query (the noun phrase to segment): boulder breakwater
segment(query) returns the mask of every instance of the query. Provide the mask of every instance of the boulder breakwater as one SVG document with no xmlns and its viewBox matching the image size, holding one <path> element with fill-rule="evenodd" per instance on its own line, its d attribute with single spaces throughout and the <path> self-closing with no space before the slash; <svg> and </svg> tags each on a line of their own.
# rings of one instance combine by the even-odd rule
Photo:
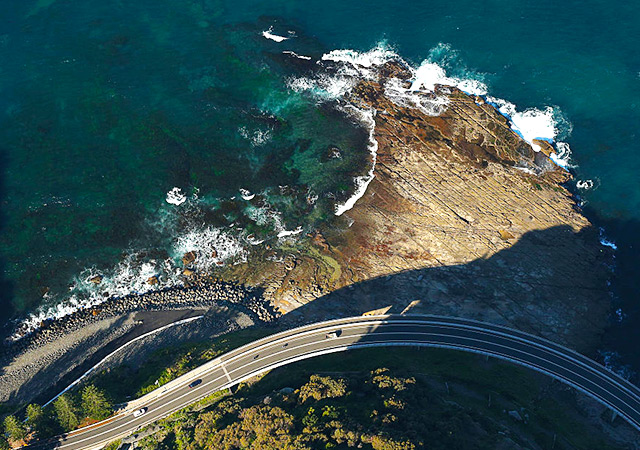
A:
<svg viewBox="0 0 640 450">
<path fill-rule="evenodd" d="M 210 308 L 216 306 L 234 305 L 245 310 L 256 320 L 262 322 L 272 322 L 278 315 L 271 304 L 263 298 L 259 289 L 252 289 L 237 283 L 201 277 L 192 280 L 188 286 L 170 288 L 162 290 L 116 298 L 111 298 L 96 306 L 79 310 L 60 319 L 43 321 L 36 330 L 29 332 L 25 329 L 18 328 L 12 338 L 4 341 L 3 346 L 4 360 L 41 346 L 49 344 L 60 337 L 92 324 L 138 311 L 157 311 Z"/>
</svg>

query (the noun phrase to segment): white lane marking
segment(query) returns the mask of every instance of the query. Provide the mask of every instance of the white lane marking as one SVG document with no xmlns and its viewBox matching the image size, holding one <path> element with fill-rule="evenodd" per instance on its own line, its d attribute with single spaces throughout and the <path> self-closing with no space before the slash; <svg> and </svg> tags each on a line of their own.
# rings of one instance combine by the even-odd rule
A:
<svg viewBox="0 0 640 450">
<path fill-rule="evenodd" d="M 580 378 L 584 379 L 597 386 L 597 384 L 581 375 L 556 363 L 546 360 L 539 356 L 530 354 L 520 350 L 516 350 L 521 353 L 539 359 L 541 359 L 553 365 L 561 368 L 568 372 L 573 374 Z M 383 324 L 390 325 L 413 325 L 417 324 L 427 326 L 433 326 L 434 324 L 422 321 L 413 323 L 413 321 L 403 320 L 403 321 L 393 322 L 388 321 Z M 310 355 L 304 355 L 278 363 L 278 366 L 288 364 L 300 359 L 306 359 L 318 355 L 318 350 Z M 71 445 L 76 445 L 89 439 L 94 438 L 103 434 L 112 432 L 117 429 L 130 423 L 129 421 L 111 430 L 109 430 L 89 438 L 84 439 L 75 443 L 63 445 L 62 448 Z M 252 372 L 243 379 L 249 378 L 256 375 L 255 374 L 275 368 L 273 364 L 264 368 Z M 504 359 L 509 359 L 514 360 L 514 357 L 496 352 L 489 352 L 480 348 L 476 348 L 476 349 L 485 353 L 490 353 L 497 356 L 503 356 Z M 624 404 L 636 413 L 637 410 L 615 395 L 610 393 L 609 391 L 601 387 L 601 389 Z M 303 347 L 316 344 L 323 341 L 319 340 L 294 347 L 294 346 L 289 347 L 286 351 L 302 348 Z M 464 337 L 466 339 L 478 342 L 486 342 L 501 347 L 513 350 L 512 348 L 504 345 L 472 338 Z M 530 363 L 524 363 L 520 360 L 516 360 L 524 365 L 528 365 L 549 374 L 555 374 L 549 369 L 544 369 L 538 366 L 534 366 Z M 349 324 L 348 328 L 369 327 L 373 322 L 368 321 L 363 324 Z M 493 334 L 482 330 L 478 330 L 474 327 L 466 327 L 462 326 L 462 328 L 471 329 L 486 335 L 492 336 Z M 443 335 L 434 333 L 414 333 L 415 334 L 423 334 L 459 338 L 461 337 L 448 334 Z M 548 353 L 550 349 L 545 348 L 536 343 L 525 343 L 533 346 Z M 332 352 L 345 350 L 349 347 L 336 347 L 325 350 L 328 352 Z M 186 393 L 168 402 L 164 406 L 171 404 L 189 394 L 189 392 Z M 367 334 L 344 336 L 337 339 L 342 339 L 367 336 Z M 234 372 L 254 363 L 254 361 L 251 361 L 231 371 Z M 444 326 L 447 328 L 459 329 L 459 326 L 452 326 L 449 324 L 435 324 L 440 326 Z M 328 331 L 325 329 L 312 330 L 319 336 Z M 574 384 L 563 376 L 556 374 L 554 375 L 573 385 Z M 277 340 L 270 342 L 270 344 L 276 347 L 282 343 Z M 223 377 L 219 377 L 204 385 L 203 387 L 214 383 Z M 587 371 L 593 375 L 598 375 L 598 373 L 593 371 L 587 365 Z M 586 393 L 589 393 L 602 401 L 601 397 L 593 392 L 589 391 Z M 406 332 L 378 332 L 381 334 L 408 333 Z M 364 346 L 368 344 L 349 344 L 350 347 Z M 187 405 L 181 405 L 171 411 L 167 415 L 176 410 L 182 408 Z M 293 336 L 292 342 L 300 339 L 303 337 L 297 336 Z M 571 358 L 564 358 L 572 361 L 580 366 L 584 366 Z M 153 418 L 142 426 L 155 421 L 160 418 Z M 269 356 L 274 356 L 286 352 L 281 350 L 280 351 Z M 264 346 L 259 346 L 249 350 L 253 352 Z M 449 348 L 455 348 L 462 349 L 466 347 L 462 346 L 452 346 Z M 153 404 L 163 399 L 160 396 L 154 400 Z M 244 355 L 238 355 L 233 357 L 232 359 L 236 359 L 242 356 L 246 356 L 246 352 Z M 407 345 L 419 345 L 419 342 L 412 342 Z M 306 332 L 301 335 L 308 335 L 310 332 Z M 504 336 L 509 339 L 512 340 L 511 336 Z M 430 346 L 438 346 L 434 344 L 426 344 Z M 521 338 L 516 340 L 522 343 Z M 613 385 L 616 387 L 622 388 L 622 386 Z M 566 355 L 560 354 L 560 356 L 565 357 Z M 224 372 L 228 371 L 223 367 Z M 401 343 L 393 343 L 397 345 Z M 228 379 L 229 378 L 228 374 L 226 374 Z M 388 345 L 392 344 L 386 343 Z M 226 386 L 225 384 L 222 388 Z"/>
<path fill-rule="evenodd" d="M 557 371 L 553 366 L 558 367 L 568 373 L 587 381 L 591 385 L 600 388 L 606 394 L 615 399 L 638 415 L 638 410 L 606 388 L 576 372 L 541 356 L 534 355 L 522 350 L 515 349 L 519 355 L 526 355 L 549 364 L 552 368 L 546 368 L 537 364 L 527 361 L 520 356 L 515 356 L 495 351 L 489 351 L 480 347 L 472 347 L 468 345 L 454 344 L 409 342 L 405 343 L 399 342 L 390 343 L 385 341 L 380 343 L 358 343 L 350 344 L 346 347 L 335 348 L 324 351 L 315 351 L 310 354 L 301 355 L 292 359 L 283 360 L 254 371 L 237 379 L 235 383 L 239 383 L 256 375 L 296 361 L 310 358 L 321 354 L 361 347 L 372 346 L 382 346 L 399 345 L 437 347 L 450 348 L 465 351 L 473 351 L 477 353 L 490 354 L 499 358 L 531 368 L 560 380 L 574 387 L 611 408 L 612 403 L 608 401 L 601 395 L 587 387 L 579 385 L 566 376 Z M 510 350 L 514 350 L 509 346 L 483 340 L 466 337 L 462 338 L 474 342 L 487 343 Z M 432 336 L 460 338 L 462 337 L 454 335 L 434 333 L 414 333 Z M 619 411 L 622 416 L 637 426 L 637 422 L 627 414 Z M 388 332 L 383 334 L 403 334 L 407 332 Z M 249 364 L 245 364 L 232 372 L 242 369 Z M 309 343 L 299 347 L 315 344 Z M 611 409 L 619 410 L 618 406 Z M 592 374 L 591 370 L 586 371 Z"/>
<path fill-rule="evenodd" d="M 544 360 L 549 364 L 562 368 L 568 372 L 573 374 L 581 378 L 591 382 L 592 384 L 597 385 L 597 383 L 594 383 L 581 375 L 573 371 L 553 362 Z M 256 371 L 251 372 L 251 373 L 242 379 L 250 378 L 256 374 L 265 371 L 273 369 L 275 365 L 270 365 L 265 368 L 261 368 Z M 510 349 L 512 348 L 504 345 L 482 340 L 465 337 L 462 337 L 465 339 L 478 342 L 487 342 L 494 345 L 505 348 Z M 424 334 L 436 336 L 452 337 L 456 338 L 460 338 L 460 336 L 445 334 L 444 335 L 435 333 L 414 333 L 415 334 Z M 634 408 L 629 405 L 624 401 L 609 392 L 605 389 L 602 389 L 606 392 L 630 408 L 634 411 L 637 412 Z M 295 347 L 290 347 L 290 349 L 298 349 L 309 345 L 313 345 L 323 341 L 321 340 L 308 343 Z M 236 369 L 232 370 L 232 372 L 235 372 L 246 367 L 251 364 L 253 364 L 253 360 L 248 363 L 243 365 Z M 355 335 L 345 336 L 339 339 L 351 338 L 358 337 L 362 337 L 368 334 L 361 334 L 359 335 Z M 531 356 L 535 358 L 545 360 L 537 355 L 533 355 L 523 351 L 516 350 L 523 354 Z M 164 405 L 170 404 L 182 398 L 188 394 L 188 393 L 176 398 L 172 400 Z M 379 332 L 379 334 L 403 334 L 407 332 Z M 288 364 L 294 361 L 287 360 L 282 362 L 277 366 Z M 534 366 L 539 370 L 543 370 L 547 373 L 551 372 L 551 369 L 542 369 L 538 366 Z M 319 332 L 317 336 L 321 336 L 327 330 L 315 330 Z M 281 350 L 280 351 L 269 356 L 274 356 L 285 352 Z M 207 383 L 207 385 L 217 381 L 223 377 L 219 377 L 211 382 Z M 276 341 L 271 344 L 277 347 L 280 343 Z M 600 398 L 600 396 L 590 391 L 593 396 Z M 479 330 L 481 334 L 491 335 L 487 333 L 481 330 Z M 369 324 L 360 324 L 359 327 L 365 327 Z M 564 380 L 566 378 L 562 376 L 555 374 Z M 490 352 L 494 354 L 501 355 L 500 353 L 496 352 Z M 150 420 L 152 422 L 158 419 L 155 418 Z M 301 359 L 307 359 L 303 357 L 307 355 L 302 355 Z M 124 424 L 114 429 L 120 428 L 126 424 Z M 421 323 L 423 325 L 429 325 L 431 324 Z M 351 346 L 358 345 L 356 344 L 351 344 Z M 509 358 L 505 355 L 502 355 L 506 358 Z M 317 354 L 317 352 L 314 352 L 313 355 Z M 105 433 L 100 433 L 98 436 Z M 455 328 L 453 327 L 446 327 L 449 328 Z M 297 338 L 292 340 L 298 340 Z M 179 409 L 184 406 L 180 406 Z M 339 350 L 333 350 L 336 351 L 341 351 Z M 227 372 L 226 369 L 223 371 Z M 512 359 L 514 357 L 509 357 Z M 255 351 L 256 349 L 252 349 Z"/>
<path fill-rule="evenodd" d="M 423 316 L 437 319 L 433 321 L 417 320 L 410 319 L 396 320 L 387 316 L 381 316 L 387 319 L 364 320 L 365 323 L 348 323 L 339 326 L 343 328 L 356 328 L 368 325 L 402 325 L 411 324 L 427 326 L 441 326 L 451 329 L 473 330 L 489 336 L 501 336 L 515 342 L 521 343 L 544 350 L 548 353 L 552 352 L 566 360 L 572 361 L 580 366 L 586 367 L 600 379 L 629 393 L 634 396 L 639 395 L 624 384 L 628 382 L 595 362 L 578 353 L 565 348 L 545 339 L 530 335 L 534 340 L 528 340 L 521 336 L 513 336 L 497 330 L 487 330 L 471 325 L 457 322 L 455 323 L 437 322 L 443 318 L 435 316 Z M 238 354 L 225 358 L 227 363 L 241 357 L 248 352 L 264 348 L 276 341 L 277 339 L 265 344 L 259 345 L 246 350 L 242 347 L 231 352 Z M 300 337 L 312 334 L 324 329 L 320 328 L 304 331 L 304 327 L 299 327 L 300 332 L 291 338 L 295 341 Z M 552 347 L 548 347 L 547 344 L 567 350 L 566 354 Z M 270 336 L 274 337 L 287 334 L 290 330 Z M 491 326 L 506 331 L 510 329 L 489 324 Z M 326 325 L 331 323 L 330 327 L 339 327 L 330 321 L 325 321 Z M 589 362 L 589 364 L 573 357 L 573 354 Z M 266 337 L 261 339 L 257 343 L 270 338 Z M 525 333 L 514 331 L 519 334 L 526 335 Z M 347 319 L 338 319 L 339 322 Z M 308 325 L 313 326 L 318 324 Z"/>
<path fill-rule="evenodd" d="M 529 356 L 537 360 L 541 360 L 553 367 L 558 367 L 569 373 L 598 387 L 598 384 L 578 373 L 552 361 L 547 360 L 540 356 L 532 354 L 522 350 L 515 349 L 519 354 Z M 451 334 L 413 332 L 413 334 L 464 339 L 468 341 L 486 343 L 499 347 L 514 350 L 509 346 L 493 342 L 465 336 L 458 336 Z M 246 375 L 241 376 L 240 380 L 244 380 L 252 377 L 258 374 L 300 359 L 305 359 L 312 356 L 302 355 L 293 359 L 289 359 L 266 366 L 253 371 Z M 273 357 L 293 349 L 299 349 L 311 345 L 315 345 L 322 340 L 307 343 L 271 354 L 268 356 Z M 532 363 L 528 364 L 546 373 L 552 374 L 564 380 L 569 380 L 564 376 L 560 375 L 551 368 L 546 369 Z M 626 402 L 610 392 L 605 388 L 599 387 L 610 395 L 635 412 L 638 412 Z M 505 358 L 520 361 L 524 361 L 500 352 L 483 350 L 486 353 L 494 354 L 498 356 L 502 355 Z M 250 365 L 255 363 L 252 360 L 230 371 L 233 373 L 244 369 Z M 355 338 L 361 338 L 369 334 L 358 334 L 356 335 L 345 336 L 338 339 Z M 396 334 L 404 334 L 408 332 L 379 332 L 377 333 L 383 335 Z M 172 400 L 164 405 L 164 407 L 182 398 L 188 394 L 185 394 Z M 601 396 L 590 390 L 587 392 L 603 401 Z M 317 336 L 321 336 L 327 330 L 318 330 Z M 456 346 L 450 345 L 454 348 L 464 348 L 469 346 L 460 345 Z M 279 342 L 275 342 L 271 344 L 278 349 Z M 489 333 L 480 332 L 479 334 L 491 336 Z M 208 384 L 218 381 L 221 377 L 219 377 Z M 409 345 L 413 344 L 415 345 L 420 342 L 410 342 Z M 241 381 L 236 380 L 233 382 L 229 381 L 234 384 Z M 314 351 L 311 355 L 316 355 L 318 351 Z M 359 344 L 355 343 L 349 346 L 356 346 Z M 478 346 L 476 350 L 482 350 Z M 246 357 L 250 353 L 242 355 Z M 341 351 L 339 349 L 332 351 Z M 359 325 L 362 327 L 367 325 Z M 228 387 L 228 384 L 223 387 Z M 589 373 L 593 374 L 590 370 Z"/>
<path fill-rule="evenodd" d="M 376 316 L 364 317 L 364 323 L 341 323 L 350 319 L 337 319 L 311 324 L 265 337 L 231 351 L 205 364 L 212 365 L 195 376 L 204 376 L 215 370 L 222 362 L 222 357 L 225 356 L 225 364 L 242 357 L 248 352 L 266 349 L 285 338 L 290 338 L 292 342 L 314 335 L 320 331 L 320 335 L 336 328 L 354 328 L 385 325 L 396 325 L 395 321 L 379 320 Z M 152 405 L 165 396 L 185 386 L 195 378 L 192 373 L 198 370 L 197 368 L 172 381 L 174 384 L 168 391 L 164 391 L 159 394 L 157 389 L 144 396 L 135 400 L 142 404 Z M 116 415 L 100 423 L 72 432 L 74 437 L 78 437 L 86 433 L 90 433 L 118 416 Z M 415 324 L 430 325 L 424 321 L 402 320 L 398 324 Z M 126 411 L 119 416 L 126 417 L 130 412 Z M 184 377 L 184 381 L 176 381 Z M 148 400 L 143 399 L 148 396 Z M 381 316 L 387 318 L 389 316 Z"/>
<path fill-rule="evenodd" d="M 547 359 L 543 356 L 534 355 L 524 350 L 516 349 L 507 345 L 493 342 L 489 340 L 481 340 L 476 338 L 463 336 L 457 336 L 453 334 L 430 333 L 418 332 L 410 332 L 411 334 L 432 336 L 447 337 L 469 340 L 469 341 L 487 343 L 499 347 L 509 349 L 545 362 L 553 366 L 558 367 L 573 375 L 582 379 L 595 386 L 599 387 L 620 402 L 638 414 L 638 411 L 624 400 L 612 393 L 605 387 L 601 386 L 596 382 L 562 365 Z M 592 375 L 600 375 L 588 367 L 584 367 L 576 361 L 570 358 L 566 358 L 565 361 L 573 362 L 579 368 Z M 264 371 L 273 369 L 273 364 L 264 369 L 258 369 L 242 379 L 248 379 Z M 407 334 L 407 331 L 397 332 L 383 332 L 373 333 L 385 335 L 394 334 Z M 372 336 L 367 334 L 360 334 L 341 337 L 340 339 L 357 337 Z M 555 356 L 544 348 L 536 345 L 532 347 L 550 355 Z M 487 333 L 482 330 L 472 330 L 482 335 L 493 337 L 490 333 Z M 236 369 L 232 369 L 231 373 L 235 372 L 251 364 L 251 362 Z M 314 344 L 313 342 L 294 347 L 295 349 Z M 506 357 L 506 354 L 484 350 L 485 353 L 495 353 Z M 546 369 L 536 366 L 540 370 L 544 372 L 551 372 L 552 369 Z M 270 357 L 275 356 L 284 352 L 282 351 L 269 355 Z M 622 387 L 612 383 L 609 383 L 615 388 Z M 555 374 L 562 379 L 570 380 L 558 374 Z M 349 345 L 357 347 L 358 342 Z M 604 401 L 601 397 L 594 393 L 592 394 Z M 445 327 L 449 328 L 460 329 L 455 327 Z M 460 344 L 461 349 L 466 347 Z M 278 367 L 284 365 L 279 363 Z M 456 348 L 452 344 L 451 348 Z M 289 364 L 288 360 L 285 364 Z M 605 377 L 604 380 L 608 381 Z"/>
<path fill-rule="evenodd" d="M 233 381 L 226 368 L 224 365 L 225 364 L 220 364 L 225 374 L 229 381 L 230 382 L 232 382 Z"/>
<path fill-rule="evenodd" d="M 137 341 L 169 328 L 196 320 L 200 319 L 205 316 L 203 315 L 193 317 L 184 319 L 182 319 L 150 331 L 135 338 L 127 342 L 106 356 L 58 394 L 43 405 L 43 408 L 47 406 L 76 385 L 85 378 L 97 368 L 114 355 Z"/>
</svg>

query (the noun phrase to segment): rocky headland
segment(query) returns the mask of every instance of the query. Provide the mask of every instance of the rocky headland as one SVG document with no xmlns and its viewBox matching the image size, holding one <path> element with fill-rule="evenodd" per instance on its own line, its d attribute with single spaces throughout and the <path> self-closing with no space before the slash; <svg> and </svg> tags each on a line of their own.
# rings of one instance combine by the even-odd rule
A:
<svg viewBox="0 0 640 450">
<path fill-rule="evenodd" d="M 400 62 L 389 62 L 378 69 L 377 79 L 360 81 L 341 107 L 374 113 L 375 127 L 373 135 L 378 145 L 374 176 L 364 196 L 331 227 L 309 233 L 305 241 L 295 246 L 255 251 L 248 263 L 226 270 L 225 278 L 264 288 L 264 294 L 285 316 L 283 320 L 307 321 L 328 316 L 359 314 L 373 310 L 461 316 L 506 325 L 550 338 L 586 352 L 593 352 L 607 323 L 610 305 L 607 290 L 609 251 L 599 244 L 597 231 L 581 213 L 571 193 L 563 186 L 572 176 L 549 159 L 554 146 L 544 141 L 533 142 L 541 148 L 538 152 L 511 129 L 508 119 L 480 97 L 468 95 L 454 87 L 437 86 L 432 94 L 415 94 L 411 101 L 393 99 L 389 87 L 409 90 L 410 71 Z M 420 107 L 421 102 L 439 105 L 437 114 Z"/>
<path fill-rule="evenodd" d="M 281 314 L 284 327 L 325 318 L 360 314 L 371 311 L 405 312 L 459 316 L 501 324 L 538 334 L 592 355 L 607 325 L 610 305 L 607 289 L 609 250 L 599 244 L 597 231 L 580 211 L 570 192 L 563 185 L 571 175 L 548 158 L 555 148 L 544 140 L 535 142 L 539 152 L 512 130 L 507 119 L 481 97 L 473 96 L 449 86 L 438 86 L 429 94 L 414 93 L 411 102 L 393 96 L 389 88 L 408 90 L 411 74 L 403 62 L 389 62 L 378 68 L 376 76 L 360 81 L 338 107 L 368 113 L 376 123 L 372 136 L 378 144 L 373 178 L 364 195 L 348 211 L 296 241 L 283 239 L 276 245 L 252 247 L 246 262 L 218 269 L 215 280 L 187 269 L 186 287 L 108 301 L 95 308 L 81 311 L 60 321 L 47 323 L 36 333 L 6 348 L 0 383 L 5 394 L 0 401 L 27 401 L 25 395 L 17 395 L 21 382 L 36 368 L 41 374 L 68 349 L 73 348 L 76 364 L 86 355 L 78 345 L 65 347 L 43 363 L 16 365 L 17 358 L 33 359 L 39 349 L 73 333 L 95 327 L 107 330 L 119 319 L 134 311 L 197 308 L 215 308 L 225 304 L 240 308 L 257 321 L 270 322 Z M 439 105 L 436 113 L 421 107 L 423 103 Z M 100 343 L 114 340 L 105 332 Z"/>
</svg>

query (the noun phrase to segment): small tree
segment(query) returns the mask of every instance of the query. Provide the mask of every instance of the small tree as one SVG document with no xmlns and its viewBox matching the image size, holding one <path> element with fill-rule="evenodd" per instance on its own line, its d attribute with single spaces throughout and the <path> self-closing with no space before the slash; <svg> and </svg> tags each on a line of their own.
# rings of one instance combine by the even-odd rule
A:
<svg viewBox="0 0 640 450">
<path fill-rule="evenodd" d="M 42 430 L 45 418 L 44 412 L 42 406 L 35 404 L 29 404 L 26 409 L 26 424 L 32 431 L 41 432 Z"/>
<path fill-rule="evenodd" d="M 85 416 L 89 417 L 96 420 L 103 420 L 110 416 L 112 412 L 112 406 L 103 392 L 93 385 L 88 385 L 83 389 L 81 397 L 82 397 L 82 410 Z"/>
<path fill-rule="evenodd" d="M 328 376 L 321 376 L 313 374 L 310 378 L 309 382 L 304 385 L 300 388 L 298 393 L 300 401 L 304 403 L 307 399 L 312 398 L 318 401 L 327 398 L 336 398 L 346 395 L 347 382 L 343 379 L 334 379 Z"/>
<path fill-rule="evenodd" d="M 408 440 L 401 441 L 397 441 L 385 436 L 373 436 L 371 440 L 371 445 L 374 450 L 415 450 L 416 448 L 415 444 L 414 444 Z"/>
<path fill-rule="evenodd" d="M 14 416 L 10 415 L 4 419 L 4 429 L 10 440 L 15 441 L 21 441 L 25 439 L 27 433 L 26 428 L 22 422 Z"/>
<path fill-rule="evenodd" d="M 74 429 L 78 426 L 79 422 L 77 410 L 72 397 L 68 394 L 62 394 L 54 403 L 54 407 L 56 418 L 59 423 L 66 432 Z"/>
</svg>

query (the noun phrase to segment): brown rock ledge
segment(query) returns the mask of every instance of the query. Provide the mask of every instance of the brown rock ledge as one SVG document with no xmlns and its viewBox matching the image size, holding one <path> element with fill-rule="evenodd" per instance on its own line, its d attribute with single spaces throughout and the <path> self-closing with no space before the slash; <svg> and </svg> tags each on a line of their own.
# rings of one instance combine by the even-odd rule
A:
<svg viewBox="0 0 640 450">
<path fill-rule="evenodd" d="M 606 263 L 612 256 L 598 243 L 597 234 L 588 220 L 579 211 L 572 196 L 562 185 L 571 175 L 548 160 L 548 151 L 539 153 L 512 131 L 506 118 L 481 99 L 447 86 L 438 86 L 432 97 L 446 98 L 448 104 L 439 116 L 428 115 L 416 108 L 400 106 L 385 95 L 385 86 L 391 79 L 406 80 L 409 75 L 401 63 L 389 63 L 380 70 L 379 80 L 359 82 L 348 102 L 360 109 L 375 109 L 375 138 L 379 144 L 375 176 L 365 195 L 329 229 L 310 233 L 304 243 L 268 250 L 255 250 L 248 263 L 227 269 L 224 277 L 264 288 L 264 294 L 286 315 L 285 320 L 309 321 L 329 316 L 356 314 L 390 305 L 393 313 L 409 308 L 414 312 L 460 316 L 507 325 L 544 336 L 585 351 L 593 351 L 606 325 L 609 307 Z"/>
</svg>

